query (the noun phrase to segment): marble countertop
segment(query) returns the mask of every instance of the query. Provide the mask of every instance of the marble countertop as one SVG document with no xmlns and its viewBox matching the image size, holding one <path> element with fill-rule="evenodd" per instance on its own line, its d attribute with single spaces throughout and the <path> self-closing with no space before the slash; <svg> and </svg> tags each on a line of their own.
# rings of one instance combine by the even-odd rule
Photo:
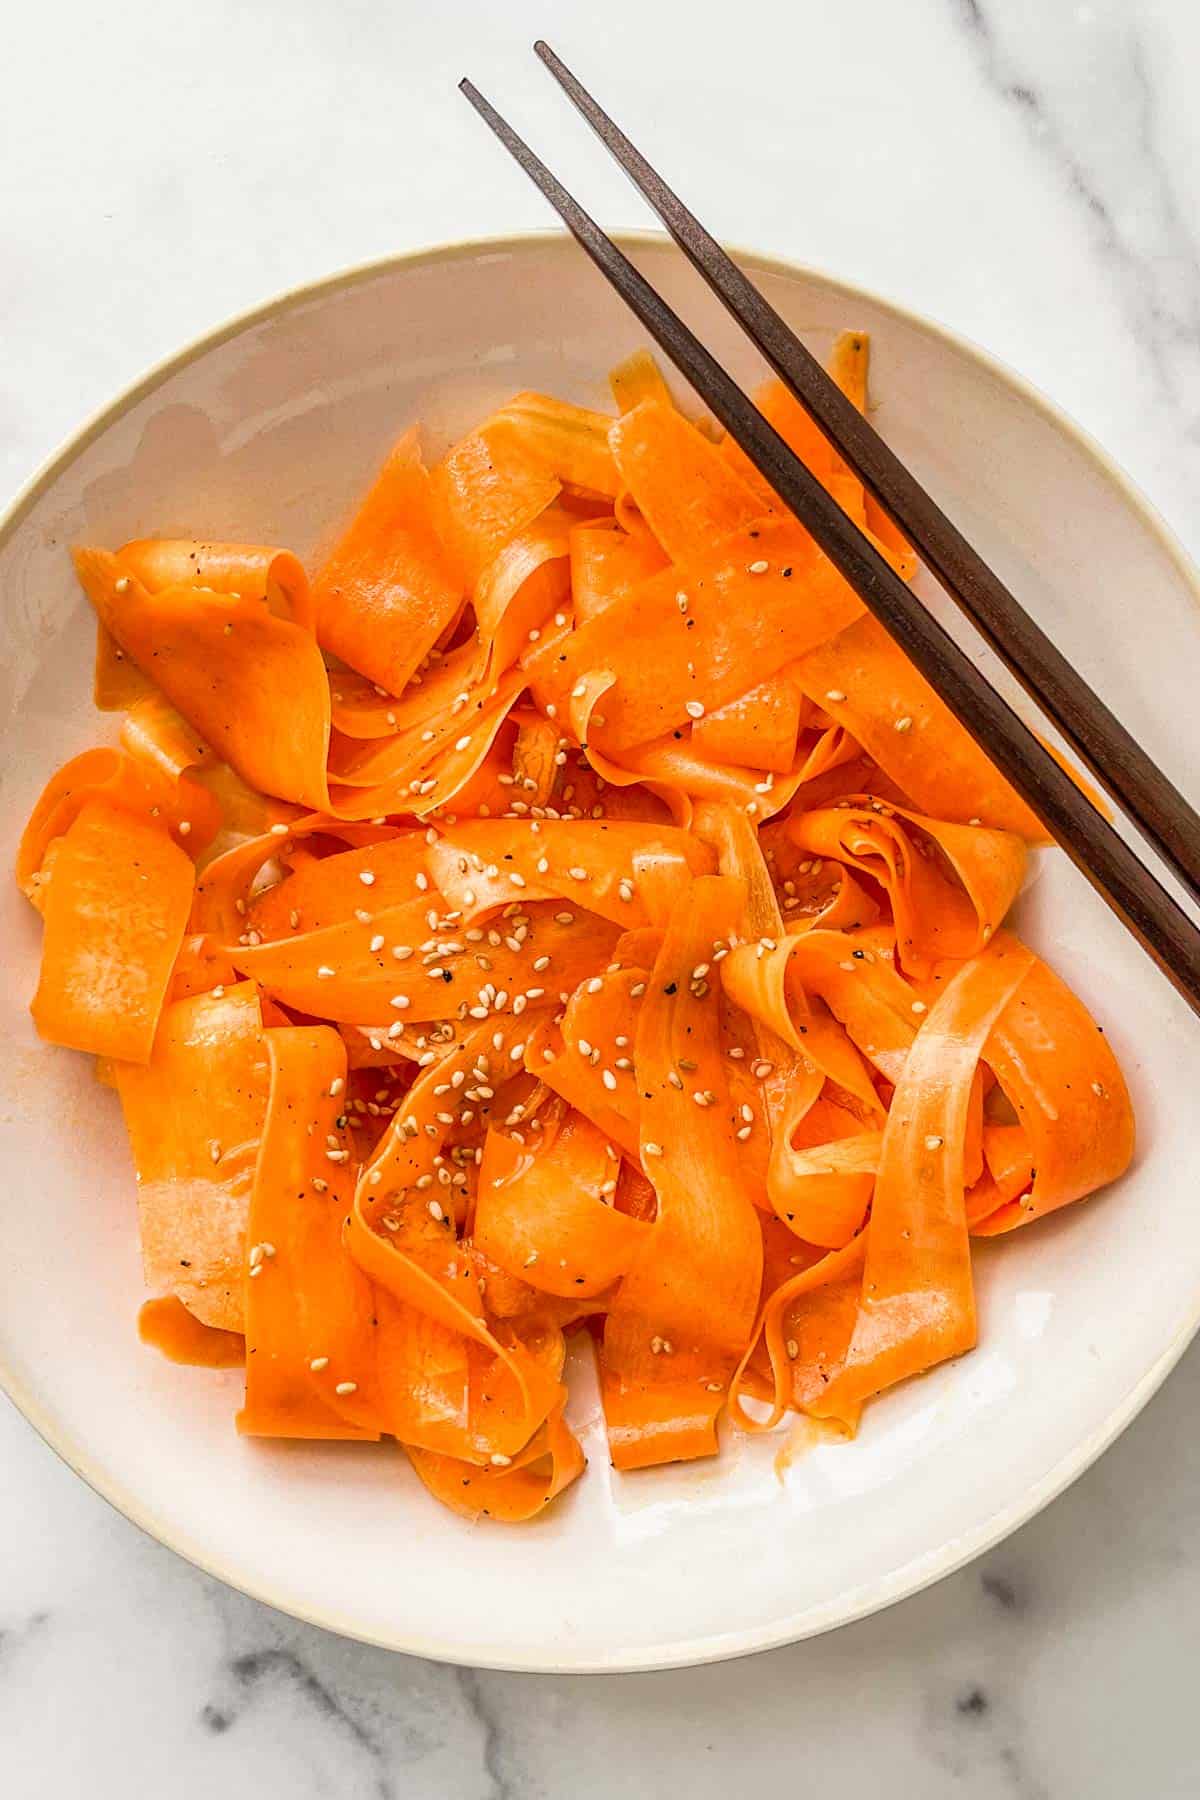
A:
<svg viewBox="0 0 1200 1800">
<path fill-rule="evenodd" d="M 526 47 L 545 29 L 721 235 L 829 268 L 954 324 L 1042 385 L 1113 452 L 1200 554 L 1200 249 L 1194 228 L 1200 149 L 1194 90 L 1200 19 L 1193 0 L 861 0 L 853 6 L 763 0 L 544 5 L 447 0 L 438 8 L 364 0 L 115 0 L 105 9 L 54 0 L 9 19 L 2 145 L 0 489 L 11 493 L 70 429 L 151 363 L 226 316 L 321 272 L 422 243 L 546 224 L 542 207 L 453 91 L 466 68 L 554 158 L 608 224 L 644 225 L 639 205 L 557 99 Z M 999 1549 L 927 1593 L 835 1635 L 732 1665 L 631 1678 L 533 1678 L 449 1668 L 366 1649 L 290 1621 L 212 1582 L 142 1535 L 87 1490 L 0 1399 L 0 1791 L 16 1800 L 102 1799 L 169 1788 L 173 1797 L 494 1800 L 821 1791 L 985 1800 L 1182 1800 L 1200 1789 L 1190 1710 L 1200 1627 L 1200 1351 L 1194 1349 L 1125 1438 L 1063 1498 Z"/>
</svg>

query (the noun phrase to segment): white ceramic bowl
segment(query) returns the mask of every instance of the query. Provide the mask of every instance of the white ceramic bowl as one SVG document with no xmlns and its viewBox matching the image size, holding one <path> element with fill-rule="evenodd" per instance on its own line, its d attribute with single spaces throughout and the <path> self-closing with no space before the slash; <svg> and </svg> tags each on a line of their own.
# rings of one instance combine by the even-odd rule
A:
<svg viewBox="0 0 1200 1800">
<path fill-rule="evenodd" d="M 1196 1030 L 1187 1012 L 1059 855 L 1044 858 L 1021 906 L 1021 927 L 1095 1008 L 1126 1066 L 1138 1109 L 1142 1146 L 1134 1171 L 1108 1194 L 979 1252 L 980 1350 L 871 1406 L 857 1442 L 810 1448 L 781 1479 L 773 1466 L 780 1441 L 730 1437 L 717 1462 L 620 1477 L 608 1469 L 590 1371 L 575 1354 L 573 1415 L 593 1455 L 586 1477 L 535 1526 L 467 1526 L 428 1499 L 397 1448 L 261 1445 L 235 1435 L 238 1374 L 177 1369 L 139 1345 L 134 1325 L 141 1292 L 131 1167 L 114 1095 L 96 1083 L 88 1060 L 38 1043 L 26 1012 L 38 954 L 39 922 L 9 881 L 0 886 L 6 973 L 0 1004 L 6 1046 L 0 1072 L 0 1381 L 67 1462 L 129 1517 L 202 1567 L 271 1604 L 344 1633 L 422 1655 L 479 1665 L 542 1670 L 634 1669 L 726 1657 L 831 1628 L 914 1591 L 992 1544 L 1065 1487 L 1132 1418 L 1180 1354 L 1200 1319 Z M 154 372 L 77 435 L 19 499 L 0 530 L 2 861 L 9 867 L 22 820 L 52 767 L 113 729 L 90 709 L 91 619 L 69 569 L 67 546 L 156 533 L 287 543 L 304 557 L 411 419 L 423 418 L 435 448 L 518 387 L 540 388 L 605 405 L 604 371 L 641 340 L 633 322 L 572 244 L 551 235 L 458 246 L 385 262 L 296 292 L 212 334 Z M 1199 766 L 1197 578 L 1143 499 L 1072 425 L 1008 372 L 943 330 L 830 278 L 749 256 L 768 296 L 819 350 L 845 325 L 869 329 L 880 427 L 1154 752 L 1179 774 Z M 743 379 L 759 373 L 739 336 L 664 239 L 632 240 L 637 261 Z"/>
</svg>

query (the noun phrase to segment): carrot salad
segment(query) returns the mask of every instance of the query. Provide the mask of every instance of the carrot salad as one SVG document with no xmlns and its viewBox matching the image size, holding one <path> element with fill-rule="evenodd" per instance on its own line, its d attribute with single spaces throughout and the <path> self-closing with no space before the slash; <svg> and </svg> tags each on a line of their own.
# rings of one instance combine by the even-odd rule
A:
<svg viewBox="0 0 1200 1800">
<path fill-rule="evenodd" d="M 865 1400 L 975 1345 L 972 1238 L 1011 1233 L 1113 1181 L 1130 1162 L 1134 1126 L 1125 1082 L 1101 1029 L 1054 972 L 1005 925 L 1040 827 L 734 444 L 678 411 L 652 359 L 640 353 L 613 373 L 614 415 L 523 392 L 427 467 L 415 429 L 402 437 L 312 575 L 284 548 L 171 538 L 75 550 L 75 568 L 98 618 L 97 705 L 122 715 L 119 744 L 84 752 L 53 775 L 26 828 L 16 873 L 45 928 L 33 1017 L 43 1038 L 90 1054 L 120 1100 L 134 1160 L 148 1302 L 142 1334 L 182 1362 L 246 1365 L 239 1430 L 256 1437 L 399 1440 L 430 1492 L 461 1515 L 527 1520 L 578 1477 L 586 1459 L 565 1417 L 565 1341 L 581 1331 L 595 1344 L 611 1460 L 621 1471 L 717 1454 L 719 1420 L 757 1432 L 798 1411 L 853 1433 Z M 780 385 L 758 396 L 767 417 L 907 579 L 913 553 Z M 864 406 L 868 344 L 853 332 L 833 352 L 835 378 Z"/>
</svg>

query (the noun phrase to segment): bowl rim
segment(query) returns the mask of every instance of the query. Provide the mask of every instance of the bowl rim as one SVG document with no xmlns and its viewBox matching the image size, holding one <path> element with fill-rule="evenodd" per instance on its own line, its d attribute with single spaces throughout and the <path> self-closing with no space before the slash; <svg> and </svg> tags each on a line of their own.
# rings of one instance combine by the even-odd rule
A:
<svg viewBox="0 0 1200 1800">
<path fill-rule="evenodd" d="M 376 1630 L 334 1610 L 316 1607 L 192 1542 L 81 1448 L 17 1373 L 0 1361 L 0 1392 L 4 1393 L 52 1451 L 99 1496 L 146 1533 L 204 1573 L 291 1617 L 372 1646 L 448 1664 L 511 1672 L 561 1675 L 632 1673 L 700 1665 L 779 1648 L 858 1621 L 930 1586 L 982 1555 L 1041 1511 L 1089 1468 L 1141 1411 L 1175 1366 L 1200 1327 L 1200 1293 L 1169 1344 L 1095 1430 L 1074 1446 L 1021 1498 L 926 1554 L 853 1592 L 760 1627 L 581 1657 L 504 1652 L 493 1645 Z M 361 262 L 290 288 L 229 318 L 159 361 L 86 419 L 43 461 L 0 514 L 0 551 L 13 538 L 36 503 L 75 460 L 112 425 L 174 374 L 249 328 L 301 306 L 382 276 L 434 264 L 491 255 L 523 255 L 573 247 L 568 232 L 551 228 L 453 240 Z M 1085 428 L 1011 366 L 970 339 L 911 307 L 812 265 L 731 244 L 730 253 L 751 271 L 810 281 L 854 304 L 865 302 L 936 339 L 1000 383 L 1074 444 L 1154 537 L 1200 608 L 1200 571 L 1148 496 Z M 620 229 L 609 234 L 626 251 L 673 248 L 667 233 Z"/>
</svg>

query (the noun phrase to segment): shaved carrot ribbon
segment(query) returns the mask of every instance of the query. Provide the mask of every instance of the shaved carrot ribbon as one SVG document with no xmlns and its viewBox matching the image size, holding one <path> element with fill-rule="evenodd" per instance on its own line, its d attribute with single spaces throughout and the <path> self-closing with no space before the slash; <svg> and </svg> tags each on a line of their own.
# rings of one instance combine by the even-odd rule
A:
<svg viewBox="0 0 1200 1800">
<path fill-rule="evenodd" d="M 596 1350 L 609 1456 L 619 1472 L 715 1455 L 719 1416 L 760 1432 L 797 1410 L 852 1434 L 870 1397 L 968 1350 L 976 1339 L 972 1237 L 1002 1237 L 1120 1177 L 1135 1148 L 1131 1102 L 1109 1042 L 1075 996 L 1006 927 L 1039 826 L 736 446 L 683 414 L 644 351 L 612 373 L 615 415 L 525 390 L 425 466 L 415 428 L 398 441 L 313 575 L 279 547 L 163 538 L 74 552 L 97 622 L 96 702 L 122 714 L 119 746 L 84 751 L 50 778 L 20 841 L 16 878 L 44 922 L 34 1019 L 43 1037 L 95 1054 L 98 1077 L 118 1093 L 133 1151 L 148 1305 L 143 1331 L 171 1355 L 245 1367 L 244 1437 L 398 1439 L 429 1495 L 466 1519 L 532 1520 L 582 1473 L 586 1457 L 566 1418 L 569 1333 Z M 791 396 L 774 382 L 759 397 L 766 416 L 908 580 L 913 551 Z M 849 331 L 833 346 L 832 374 L 855 406 L 868 405 L 868 340 Z"/>
</svg>

